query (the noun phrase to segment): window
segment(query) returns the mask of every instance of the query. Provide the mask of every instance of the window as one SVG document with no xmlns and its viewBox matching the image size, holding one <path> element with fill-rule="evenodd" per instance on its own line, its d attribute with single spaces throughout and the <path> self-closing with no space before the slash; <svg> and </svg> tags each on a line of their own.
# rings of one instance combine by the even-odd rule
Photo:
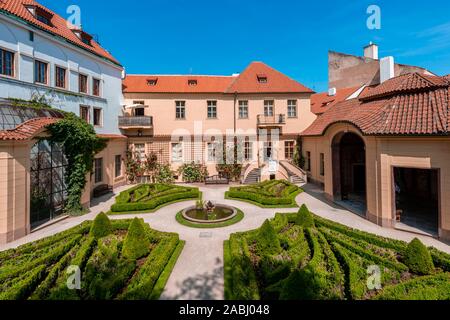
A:
<svg viewBox="0 0 450 320">
<path fill-rule="evenodd" d="M 208 143 L 207 146 L 207 161 L 210 162 L 215 162 L 216 160 L 216 145 L 213 141 L 213 143 Z"/>
<path fill-rule="evenodd" d="M 102 126 L 102 109 L 100 108 L 94 108 L 93 111 L 93 122 L 94 126 Z"/>
<path fill-rule="evenodd" d="M 268 82 L 267 76 L 263 74 L 259 74 L 261 75 L 257 75 L 257 78 L 258 82 L 264 84 Z"/>
<path fill-rule="evenodd" d="M 183 154 L 182 143 L 172 143 L 171 149 L 172 157 L 172 162 L 182 162 L 183 158 Z"/>
<path fill-rule="evenodd" d="M 59 88 L 66 88 L 66 69 L 62 68 L 63 67 L 56 66 L 55 77 L 55 86 Z"/>
<path fill-rule="evenodd" d="M 272 100 L 268 100 L 264 101 L 264 114 L 266 117 L 270 117 L 274 115 L 274 101 Z"/>
<path fill-rule="evenodd" d="M 96 184 L 102 182 L 103 180 L 103 158 L 97 158 L 99 159 L 95 159 L 94 174 L 95 172 L 95 182 Z"/>
<path fill-rule="evenodd" d="M 272 142 L 264 142 L 264 148 L 263 146 L 264 154 L 264 161 L 272 160 L 273 152 L 272 146 Z"/>
<path fill-rule="evenodd" d="M 307 151 L 306 154 L 306 169 L 307 171 L 311 171 L 311 152 Z"/>
<path fill-rule="evenodd" d="M 239 101 L 239 118 L 242 119 L 248 119 L 249 115 L 248 110 L 248 101 Z"/>
<path fill-rule="evenodd" d="M 36 83 L 45 84 L 47 84 L 48 76 L 48 64 L 37 60 L 35 60 L 35 70 L 34 79 Z"/>
<path fill-rule="evenodd" d="M 156 86 L 157 84 L 158 79 L 156 78 L 154 79 L 149 79 L 147 80 L 147 84 L 150 86 Z"/>
<path fill-rule="evenodd" d="M 207 110 L 207 115 L 208 119 L 216 119 L 217 117 L 217 101 L 208 101 L 207 104 L 208 105 Z"/>
<path fill-rule="evenodd" d="M 325 172 L 325 164 L 324 153 L 321 153 L 320 156 L 320 175 L 323 176 L 324 176 Z"/>
<path fill-rule="evenodd" d="M 80 74 L 79 75 L 79 92 L 87 94 L 88 92 L 87 83 L 88 85 L 88 76 Z"/>
<path fill-rule="evenodd" d="M 34 32 L 33 31 L 29 31 L 29 40 L 30 42 L 34 42 Z"/>
<path fill-rule="evenodd" d="M 14 76 L 14 53 L 6 50 L 0 49 L 0 74 L 7 76 Z"/>
<path fill-rule="evenodd" d="M 296 118 L 297 116 L 297 101 L 295 100 L 288 100 L 288 117 L 291 118 Z"/>
<path fill-rule="evenodd" d="M 145 116 L 145 109 L 143 108 L 135 108 L 134 111 L 134 116 L 138 117 Z"/>
<path fill-rule="evenodd" d="M 176 119 L 185 119 L 186 115 L 185 108 L 185 101 L 176 101 Z"/>
<path fill-rule="evenodd" d="M 244 159 L 245 161 L 249 161 L 253 160 L 253 146 L 252 142 L 246 141 L 244 144 Z"/>
<path fill-rule="evenodd" d="M 294 155 L 294 141 L 285 141 L 285 159 L 293 159 Z"/>
<path fill-rule="evenodd" d="M 87 106 L 80 106 L 80 118 L 84 120 L 88 123 L 90 122 L 90 108 Z"/>
<path fill-rule="evenodd" d="M 191 86 L 196 86 L 198 84 L 197 80 L 191 79 L 193 80 L 188 80 L 188 85 Z"/>
<path fill-rule="evenodd" d="M 41 22 L 49 26 L 51 26 L 50 17 L 42 12 L 38 12 L 40 11 L 36 12 L 36 19 Z"/>
<path fill-rule="evenodd" d="M 146 155 L 145 154 L 145 144 L 134 144 L 134 149 L 135 155 L 137 159 L 138 160 L 142 161 L 144 160 Z"/>
<path fill-rule="evenodd" d="M 117 178 L 121 176 L 122 174 L 122 159 L 121 155 L 116 155 L 115 158 L 115 178 Z"/>
<path fill-rule="evenodd" d="M 85 44 L 90 46 L 91 44 L 91 38 L 83 34 L 81 37 L 82 42 Z"/>
<path fill-rule="evenodd" d="M 93 95 L 96 96 L 100 96 L 100 85 L 101 83 L 99 79 L 95 79 L 94 77 L 93 82 Z"/>
</svg>

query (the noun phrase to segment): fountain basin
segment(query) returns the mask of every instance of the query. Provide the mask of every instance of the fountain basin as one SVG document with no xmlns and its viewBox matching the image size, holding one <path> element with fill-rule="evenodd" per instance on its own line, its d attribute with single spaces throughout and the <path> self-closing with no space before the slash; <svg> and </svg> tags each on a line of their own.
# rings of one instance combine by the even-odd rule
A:
<svg viewBox="0 0 450 320">
<path fill-rule="evenodd" d="M 213 214 L 209 214 L 206 210 L 202 209 L 198 209 L 195 205 L 187 208 L 182 211 L 182 215 L 185 220 L 196 223 L 203 224 L 212 224 L 224 222 L 233 219 L 238 214 L 238 210 L 233 207 L 225 205 L 218 204 L 214 206 Z M 214 216 L 216 218 L 211 219 L 210 216 Z"/>
</svg>

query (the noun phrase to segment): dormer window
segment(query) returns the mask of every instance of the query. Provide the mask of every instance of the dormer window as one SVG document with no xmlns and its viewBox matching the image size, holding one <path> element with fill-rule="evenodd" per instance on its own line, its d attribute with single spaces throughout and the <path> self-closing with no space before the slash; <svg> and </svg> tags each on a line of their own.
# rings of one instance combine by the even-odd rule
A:
<svg viewBox="0 0 450 320">
<path fill-rule="evenodd" d="M 91 39 L 90 39 L 87 37 L 83 35 L 81 38 L 82 42 L 88 45 L 91 45 Z"/>
<path fill-rule="evenodd" d="M 38 21 L 49 26 L 52 26 L 51 19 L 53 18 L 53 14 L 50 12 L 40 7 L 32 5 L 27 5 L 26 8 Z"/>
<path fill-rule="evenodd" d="M 191 86 L 197 86 L 198 83 L 197 80 L 193 79 L 189 79 L 191 80 L 188 80 L 188 85 Z"/>
<path fill-rule="evenodd" d="M 156 78 L 152 79 L 148 79 L 147 81 L 147 85 L 152 86 L 156 86 L 157 84 L 158 79 Z"/>
<path fill-rule="evenodd" d="M 257 75 L 257 77 L 258 83 L 262 83 L 264 84 L 268 82 L 268 80 L 267 76 L 263 74 L 261 74 Z"/>
<path fill-rule="evenodd" d="M 71 27 L 72 32 L 85 44 L 91 46 L 92 44 L 91 45 L 92 36 L 82 30 L 78 27 L 75 26 Z"/>
</svg>

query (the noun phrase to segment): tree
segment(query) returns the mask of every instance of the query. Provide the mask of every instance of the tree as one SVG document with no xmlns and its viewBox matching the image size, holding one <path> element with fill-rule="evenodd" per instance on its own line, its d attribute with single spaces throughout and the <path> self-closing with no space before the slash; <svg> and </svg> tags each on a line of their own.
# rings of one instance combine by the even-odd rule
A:
<svg viewBox="0 0 450 320">
<path fill-rule="evenodd" d="M 156 172 L 158 168 L 158 157 L 156 153 L 152 152 L 150 152 L 150 153 L 146 155 L 145 161 L 143 163 L 143 171 L 149 175 L 151 180 L 151 182 L 155 183 L 155 178 Z"/>
</svg>

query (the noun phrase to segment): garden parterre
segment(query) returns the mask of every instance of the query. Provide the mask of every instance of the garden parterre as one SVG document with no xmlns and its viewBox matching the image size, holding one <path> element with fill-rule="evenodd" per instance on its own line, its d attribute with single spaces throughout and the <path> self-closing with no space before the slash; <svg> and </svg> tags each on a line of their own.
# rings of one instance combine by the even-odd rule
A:
<svg viewBox="0 0 450 320">
<path fill-rule="evenodd" d="M 176 202 L 181 201 L 201 198 L 201 194 L 198 188 L 180 186 L 168 184 L 141 184 L 119 194 L 116 198 L 116 203 L 111 208 L 110 214 L 117 214 L 143 212 L 151 212 L 155 211 L 163 206 Z"/>
<path fill-rule="evenodd" d="M 101 213 L 94 222 L 86 222 L 76 227 L 51 237 L 0 253 L 0 300 L 103 300 L 112 299 L 133 300 L 158 299 L 176 260 L 184 244 L 176 234 L 160 232 L 152 229 L 140 219 L 111 221 Z M 68 271 L 72 265 L 79 269 L 81 275 L 80 290 L 69 289 L 68 284 L 69 277 L 75 274 Z"/>
<path fill-rule="evenodd" d="M 298 206 L 295 200 L 296 196 L 303 191 L 299 187 L 284 180 L 273 180 L 263 182 L 256 185 L 237 187 L 231 187 L 229 191 L 226 194 L 226 198 L 246 201 L 265 208 L 285 208 L 296 207 Z"/>
<path fill-rule="evenodd" d="M 349 228 L 313 215 L 304 206 L 297 214 L 277 214 L 273 220 L 267 222 L 259 229 L 243 233 L 235 233 L 224 243 L 225 299 L 262 300 L 270 299 L 293 300 L 355 300 L 378 299 L 386 300 L 395 299 L 450 299 L 450 256 L 433 248 L 423 248 L 421 255 L 408 253 L 413 247 L 404 242 L 381 237 Z M 368 287 L 368 269 L 372 266 L 379 266 L 381 273 L 381 289 L 371 291 Z M 427 261 L 427 254 L 432 269 L 418 272 L 410 256 L 421 261 Z M 313 219 L 308 223 L 304 215 L 310 215 Z"/>
</svg>

